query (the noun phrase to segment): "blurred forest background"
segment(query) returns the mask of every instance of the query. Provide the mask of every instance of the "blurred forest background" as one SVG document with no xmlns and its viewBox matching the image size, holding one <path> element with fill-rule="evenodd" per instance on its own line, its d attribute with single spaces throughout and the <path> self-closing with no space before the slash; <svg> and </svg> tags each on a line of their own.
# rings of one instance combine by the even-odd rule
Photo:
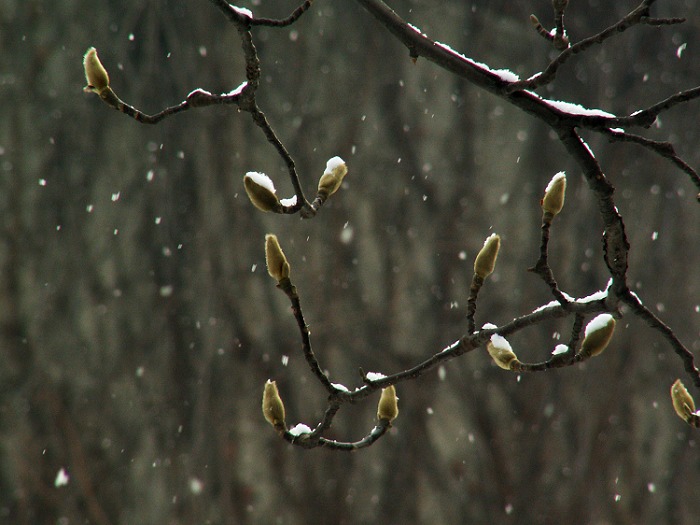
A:
<svg viewBox="0 0 700 525">
<path fill-rule="evenodd" d="M 473 257 L 491 231 L 503 236 L 497 271 L 483 288 L 476 322 L 500 324 L 551 300 L 547 287 L 526 270 L 538 257 L 542 189 L 557 170 L 568 171 L 567 205 L 552 227 L 551 262 L 561 288 L 582 297 L 604 287 L 608 279 L 601 255 L 601 220 L 579 169 L 542 124 L 421 59 L 413 65 L 405 49 L 353 2 L 321 0 L 291 28 L 253 30 L 263 69 L 258 101 L 296 162 L 306 190 L 311 195 L 328 158 L 340 154 L 350 167 L 346 183 L 314 220 L 259 213 L 247 200 L 241 179 L 248 170 L 272 176 L 282 198 L 293 194 L 283 165 L 258 128 L 233 106 L 192 110 L 151 127 L 139 124 L 83 92 L 82 54 L 94 44 L 120 98 L 150 114 L 180 102 L 195 87 L 226 93 L 245 80 L 238 35 L 207 0 L 90 1 L 0 0 L 0 522 L 11 524 L 431 524 L 435 523 L 592 524 L 694 524 L 700 514 L 700 448 L 697 434 L 674 415 L 668 391 L 683 365 L 657 334 L 633 317 L 624 317 L 606 354 L 580 366 L 522 377 L 496 368 L 484 350 L 471 353 L 418 380 L 398 385 L 401 413 L 388 437 L 356 454 L 294 448 L 280 439 L 261 416 L 260 401 L 265 380 L 277 380 L 290 424 L 318 422 L 326 395 L 306 368 L 288 301 L 264 270 L 264 233 L 277 233 L 290 260 L 318 357 L 333 379 L 351 388 L 360 384 L 359 370 L 393 373 L 424 359 L 466 333 L 466 306 Z M 647 150 L 584 135 L 613 184 L 632 246 L 630 278 L 636 292 L 700 356 L 700 209 L 687 176 Z M 700 1 L 659 0 L 655 15 L 688 17 L 686 24 L 663 28 L 637 27 L 570 61 L 541 95 L 625 115 L 700 82 Z M 479 61 L 528 77 L 544 67 L 552 51 L 528 22 L 532 12 L 551 28 L 550 0 L 395 0 L 390 5 L 428 35 Z M 647 137 L 672 140 L 689 164 L 700 168 L 700 103 L 696 101 L 667 112 Z M 573 0 L 566 14 L 573 42 L 605 28 L 637 5 L 635 1 Z M 527 329 L 510 340 L 522 360 L 542 360 L 570 329 L 568 322 Z M 374 426 L 375 399 L 340 413 L 330 438 L 357 440 Z M 241 2 L 260 16 L 284 17 L 298 4 L 297 0 Z M 69 483 L 56 485 L 62 468 Z"/>
</svg>

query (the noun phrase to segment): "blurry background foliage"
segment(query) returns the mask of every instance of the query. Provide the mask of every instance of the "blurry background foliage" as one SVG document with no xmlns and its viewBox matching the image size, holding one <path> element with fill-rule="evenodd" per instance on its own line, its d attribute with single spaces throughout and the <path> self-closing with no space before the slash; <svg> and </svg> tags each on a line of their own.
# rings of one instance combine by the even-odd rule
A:
<svg viewBox="0 0 700 525">
<path fill-rule="evenodd" d="M 357 368 L 392 373 L 443 348 L 466 331 L 465 315 L 472 260 L 488 233 L 499 232 L 503 242 L 497 270 L 482 291 L 477 323 L 502 323 L 550 300 L 548 289 L 526 269 L 537 260 L 541 191 L 556 171 L 568 171 L 567 204 L 553 225 L 550 261 L 564 291 L 586 296 L 606 285 L 596 205 L 576 166 L 541 124 L 421 59 L 414 66 L 405 50 L 352 2 L 319 0 L 297 24 L 281 30 L 258 28 L 254 34 L 262 62 L 261 107 L 293 156 L 310 194 L 330 157 L 340 154 L 351 170 L 342 189 L 314 220 L 264 215 L 253 208 L 243 192 L 242 176 L 249 170 L 267 172 L 284 198 L 293 192 L 279 159 L 246 114 L 219 107 L 187 112 L 153 127 L 140 125 L 83 93 L 82 54 L 94 44 L 121 99 L 151 113 L 182 100 L 195 87 L 226 93 L 245 80 L 238 36 L 207 0 L 92 1 L 0 0 L 0 520 L 4 523 L 190 524 L 423 523 L 691 523 L 700 513 L 698 435 L 674 415 L 667 391 L 683 368 L 666 343 L 636 319 L 624 317 L 605 356 L 578 367 L 519 377 L 496 368 L 485 351 L 474 352 L 417 381 L 398 385 L 401 413 L 390 436 L 357 455 L 290 448 L 269 427 L 259 409 L 265 380 L 276 380 L 286 404 L 288 424 L 316 422 L 325 394 L 305 367 L 290 306 L 264 270 L 264 233 L 277 233 L 291 263 L 319 359 L 334 380 L 352 388 L 360 382 Z M 611 144 L 592 134 L 585 137 L 614 184 L 632 245 L 630 279 L 643 301 L 661 314 L 694 352 L 700 352 L 700 209 L 688 178 L 669 163 L 633 145 Z M 679 90 L 699 85 L 700 7 L 696 0 L 659 0 L 657 16 L 687 16 L 687 23 L 669 28 L 638 27 L 567 63 L 545 96 L 626 115 Z M 550 51 L 527 20 L 532 12 L 551 27 L 551 3 L 545 0 L 391 1 L 407 20 L 471 58 L 527 76 L 543 68 Z M 650 138 L 671 138 L 686 161 L 700 167 L 698 101 L 665 113 Z M 573 1 L 566 14 L 573 42 L 613 23 L 636 2 Z M 521 332 L 510 340 L 522 360 L 546 357 L 570 326 L 553 324 Z M 339 439 L 358 439 L 373 425 L 375 401 L 347 409 L 333 427 Z M 298 0 L 241 3 L 261 16 L 286 17 Z M 70 476 L 67 486 L 54 486 L 61 467 Z"/>
</svg>

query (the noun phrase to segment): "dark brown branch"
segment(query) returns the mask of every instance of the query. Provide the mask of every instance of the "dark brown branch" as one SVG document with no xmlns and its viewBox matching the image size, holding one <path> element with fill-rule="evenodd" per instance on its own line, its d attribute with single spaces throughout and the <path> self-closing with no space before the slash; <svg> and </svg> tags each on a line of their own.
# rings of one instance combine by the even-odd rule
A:
<svg viewBox="0 0 700 525">
<path fill-rule="evenodd" d="M 338 391 L 331 383 L 327 375 L 323 372 L 313 351 L 310 340 L 310 332 L 304 318 L 298 294 L 296 288 L 288 278 L 279 282 L 278 286 L 287 296 L 290 300 L 293 313 L 299 329 L 302 342 L 302 348 L 304 356 L 312 372 L 331 395 Z"/>
<path fill-rule="evenodd" d="M 313 0 L 306 0 L 303 4 L 298 7 L 287 17 L 283 19 L 274 19 L 254 17 L 251 21 L 251 25 L 257 25 L 275 27 L 283 27 L 291 25 L 295 22 L 311 7 Z"/>
<path fill-rule="evenodd" d="M 548 253 L 549 233 L 552 221 L 554 216 L 548 212 L 543 212 L 541 231 L 540 256 L 535 265 L 527 270 L 540 276 L 549 287 L 553 295 L 564 308 L 569 302 L 559 288 L 552 271 L 548 263 Z"/>
<path fill-rule="evenodd" d="M 597 44 L 601 44 L 610 38 L 634 26 L 641 24 L 649 24 L 649 20 L 654 20 L 654 25 L 660 25 L 658 20 L 664 20 L 668 23 L 678 23 L 679 19 L 649 19 L 649 6 L 654 2 L 644 0 L 641 4 L 615 24 L 592 36 L 582 40 L 562 51 L 547 67 L 543 72 L 537 74 L 525 81 L 517 82 L 510 86 L 509 90 L 513 91 L 523 89 L 533 90 L 553 81 L 560 67 L 564 64 L 573 56 L 580 53 Z"/>
<path fill-rule="evenodd" d="M 670 142 L 663 141 L 656 141 L 617 129 L 602 129 L 600 131 L 608 136 L 611 141 L 631 142 L 640 145 L 669 160 L 688 175 L 691 181 L 700 192 L 700 177 L 695 170 L 684 161 L 677 155 L 673 146 Z"/>
<path fill-rule="evenodd" d="M 695 364 L 694 357 L 690 350 L 686 348 L 671 329 L 648 309 L 641 302 L 632 292 L 627 289 L 625 293 L 620 294 L 620 299 L 632 309 L 633 313 L 645 321 L 652 328 L 660 332 L 669 342 L 676 353 L 681 359 L 684 365 L 686 371 L 691 377 L 696 387 L 700 388 L 700 372 Z"/>
</svg>

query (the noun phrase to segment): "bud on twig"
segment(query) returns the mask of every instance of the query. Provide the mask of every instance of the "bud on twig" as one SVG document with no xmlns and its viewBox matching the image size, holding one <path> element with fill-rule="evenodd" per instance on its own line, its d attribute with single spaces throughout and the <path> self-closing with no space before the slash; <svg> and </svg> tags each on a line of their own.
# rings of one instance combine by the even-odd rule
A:
<svg viewBox="0 0 700 525">
<path fill-rule="evenodd" d="M 487 344 L 487 350 L 496 364 L 500 367 L 506 370 L 511 370 L 513 364 L 519 361 L 517 357 L 508 341 L 503 337 L 497 334 L 493 334 Z"/>
<path fill-rule="evenodd" d="M 279 430 L 285 428 L 285 409 L 282 401 L 275 381 L 268 380 L 265 384 L 262 405 L 262 409 L 265 419 L 274 427 Z"/>
<path fill-rule="evenodd" d="M 319 180 L 318 189 L 318 193 L 324 200 L 337 191 L 340 187 L 344 178 L 348 171 L 345 163 L 340 157 L 336 156 L 328 160 L 325 171 Z"/>
<path fill-rule="evenodd" d="M 674 408 L 678 416 L 682 419 L 687 422 L 692 418 L 696 416 L 694 399 L 689 393 L 681 381 L 678 378 L 673 384 L 671 388 L 671 396 Z"/>
<path fill-rule="evenodd" d="M 565 199 L 566 183 L 566 176 L 564 171 L 555 174 L 545 189 L 545 194 L 541 202 L 542 209 L 545 213 L 549 213 L 552 217 L 558 214 L 563 207 Z"/>
<path fill-rule="evenodd" d="M 244 177 L 244 186 L 250 200 L 257 208 L 265 212 L 274 211 L 279 212 L 282 206 L 276 194 L 276 190 L 272 181 L 267 175 L 255 172 L 248 172 Z"/>
<path fill-rule="evenodd" d="M 398 406 L 398 399 L 394 385 L 389 385 L 391 386 L 382 389 L 381 396 L 378 405 L 377 418 L 381 420 L 387 420 L 391 423 L 398 415 L 399 411 Z"/>
<path fill-rule="evenodd" d="M 288 279 L 290 274 L 290 266 L 283 251 L 282 250 L 276 235 L 272 234 L 267 234 L 265 237 L 265 253 L 266 263 L 269 275 L 279 282 L 285 279 Z"/>
<path fill-rule="evenodd" d="M 500 247 L 500 237 L 496 234 L 492 234 L 486 239 L 482 248 L 475 259 L 474 266 L 474 273 L 483 279 L 489 276 L 494 270 L 496 261 Z"/>
<path fill-rule="evenodd" d="M 85 54 L 83 62 L 87 85 L 83 90 L 87 92 L 93 92 L 101 95 L 104 89 L 109 88 L 109 84 L 110 82 L 108 73 L 98 58 L 96 49 L 94 47 L 90 47 Z"/>
<path fill-rule="evenodd" d="M 615 328 L 616 320 L 609 314 L 600 314 L 588 323 L 585 329 L 583 341 L 581 347 L 580 354 L 585 357 L 589 357 L 596 356 L 602 353 L 608 345 L 612 337 Z"/>
</svg>

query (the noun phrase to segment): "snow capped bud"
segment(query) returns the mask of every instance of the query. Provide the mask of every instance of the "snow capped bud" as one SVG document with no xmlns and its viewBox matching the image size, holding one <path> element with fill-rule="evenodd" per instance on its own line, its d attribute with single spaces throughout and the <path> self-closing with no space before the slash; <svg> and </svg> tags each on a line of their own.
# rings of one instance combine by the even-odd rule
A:
<svg viewBox="0 0 700 525">
<path fill-rule="evenodd" d="M 580 354 L 586 357 L 596 356 L 602 353 L 608 345 L 612 337 L 616 322 L 612 315 L 608 314 L 600 314 L 588 323 L 585 329 L 583 341 L 581 347 Z"/>
<path fill-rule="evenodd" d="M 474 273 L 483 279 L 489 276 L 494 270 L 496 261 L 500 247 L 500 237 L 496 234 L 492 234 L 486 239 L 482 248 L 475 259 L 474 266 Z"/>
<path fill-rule="evenodd" d="M 262 410 L 265 418 L 271 425 L 277 429 L 285 429 L 285 409 L 282 401 L 275 381 L 268 380 L 265 384 L 262 405 Z"/>
<path fill-rule="evenodd" d="M 682 419 L 687 422 L 695 415 L 695 405 L 693 397 L 689 393 L 681 381 L 678 378 L 673 384 L 671 388 L 671 396 L 674 408 L 678 416 Z"/>
<path fill-rule="evenodd" d="M 274 211 L 280 211 L 282 206 L 276 194 L 276 190 L 272 181 L 267 175 L 255 172 L 248 172 L 244 177 L 244 186 L 250 200 L 257 208 L 265 212 Z"/>
<path fill-rule="evenodd" d="M 506 370 L 510 370 L 513 364 L 519 362 L 509 343 L 505 338 L 497 334 L 493 334 L 487 344 L 487 351 L 498 366 Z"/>
<path fill-rule="evenodd" d="M 282 250 L 276 235 L 272 234 L 267 234 L 265 237 L 265 251 L 266 263 L 269 275 L 279 282 L 284 279 L 288 279 L 290 274 L 290 266 L 283 251 Z"/>
<path fill-rule="evenodd" d="M 398 405 L 398 398 L 396 394 L 395 386 L 391 385 L 390 386 L 382 389 L 381 396 L 378 405 L 377 418 L 381 420 L 383 419 L 392 422 L 397 417 L 399 412 Z"/>
<path fill-rule="evenodd" d="M 347 173 L 347 167 L 345 163 L 340 157 L 336 156 L 328 160 L 325 171 L 319 180 L 318 191 L 319 195 L 322 195 L 324 199 L 335 193 L 340 187 L 344 178 Z"/>
<path fill-rule="evenodd" d="M 563 207 L 565 199 L 566 183 L 566 177 L 565 172 L 558 172 L 550 181 L 545 190 L 545 194 L 541 202 L 542 209 L 545 213 L 549 213 L 553 216 L 557 215 Z"/>
<path fill-rule="evenodd" d="M 101 94 L 104 89 L 109 87 L 109 75 L 98 58 L 96 49 L 94 47 L 90 47 L 85 54 L 83 62 L 87 85 L 83 91 Z"/>
</svg>

